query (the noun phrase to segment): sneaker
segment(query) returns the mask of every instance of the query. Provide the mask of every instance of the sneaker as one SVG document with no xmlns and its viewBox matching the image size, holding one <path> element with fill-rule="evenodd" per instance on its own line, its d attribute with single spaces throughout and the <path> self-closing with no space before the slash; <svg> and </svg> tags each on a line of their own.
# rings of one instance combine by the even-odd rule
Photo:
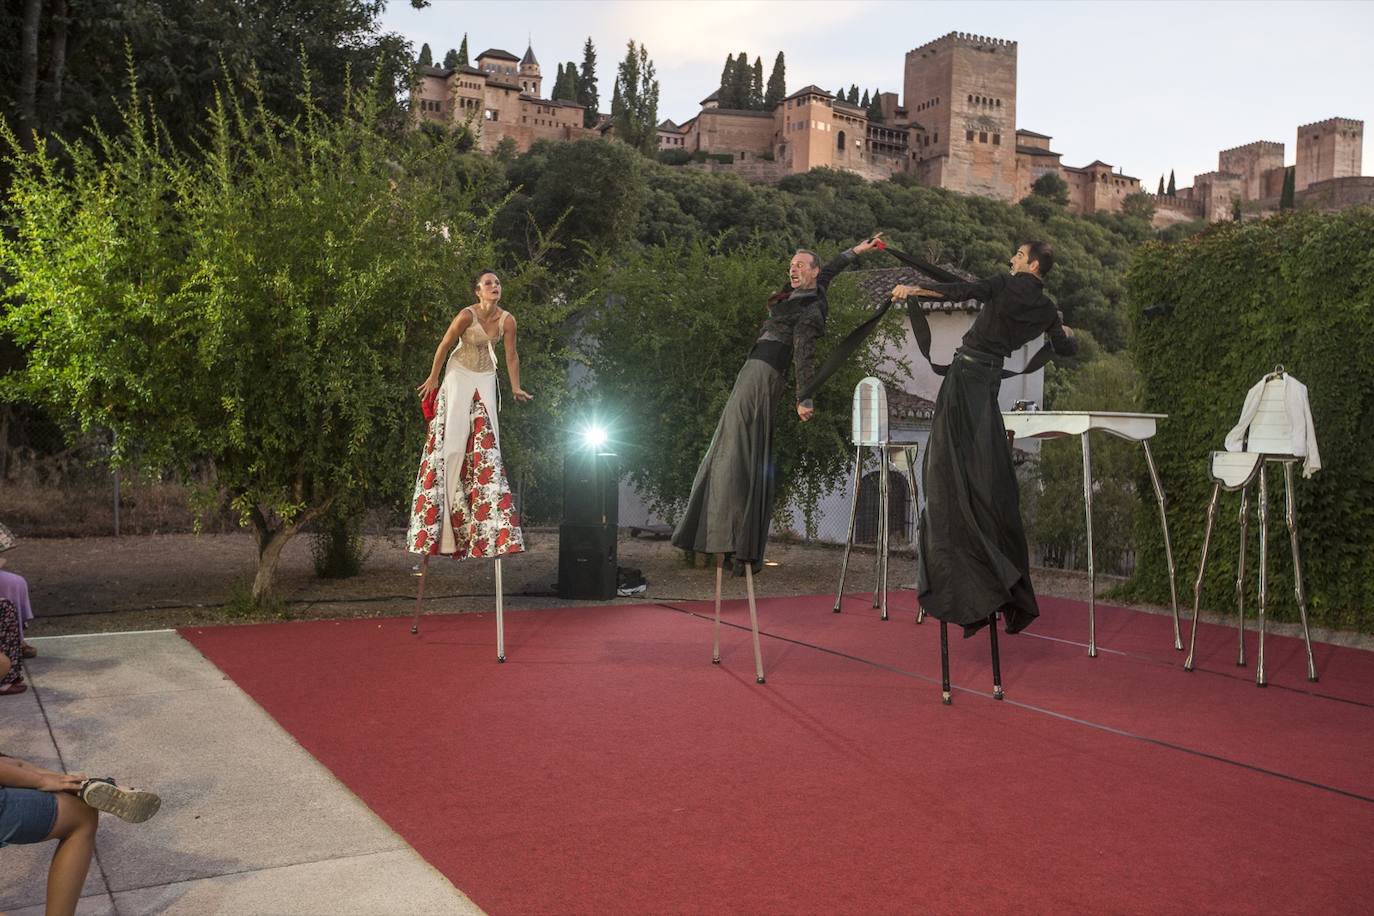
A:
<svg viewBox="0 0 1374 916">
<path fill-rule="evenodd" d="M 113 815 L 131 823 L 141 823 L 152 817 L 160 808 L 160 798 L 156 794 L 146 791 L 121 787 L 108 778 L 88 779 L 80 791 L 80 798 L 93 808 Z"/>
</svg>

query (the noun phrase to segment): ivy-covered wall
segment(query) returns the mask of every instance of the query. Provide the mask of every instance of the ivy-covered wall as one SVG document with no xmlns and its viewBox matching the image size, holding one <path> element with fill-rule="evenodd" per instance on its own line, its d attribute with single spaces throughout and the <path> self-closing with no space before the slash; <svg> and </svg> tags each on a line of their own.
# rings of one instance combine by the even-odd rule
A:
<svg viewBox="0 0 1374 916">
<path fill-rule="evenodd" d="M 1374 629 L 1374 209 L 1364 207 L 1333 214 L 1297 213 L 1246 224 L 1225 224 L 1176 244 L 1151 243 L 1141 247 L 1127 275 L 1134 352 L 1143 384 L 1143 410 L 1169 414 L 1152 443 L 1169 503 L 1169 518 L 1182 604 L 1191 605 L 1211 489 L 1207 458 L 1237 421 L 1246 392 L 1278 363 L 1307 386 L 1323 468 L 1311 479 L 1302 479 L 1300 464 L 1294 474 L 1301 550 L 1310 619 L 1316 624 L 1368 632 Z M 1234 610 L 1234 579 L 1239 547 L 1239 493 L 1222 493 L 1203 593 L 1203 607 Z M 1288 535 L 1284 520 L 1282 471 L 1270 466 L 1269 606 L 1274 619 L 1297 620 Z M 1128 588 L 1135 596 L 1163 603 L 1169 598 L 1163 546 L 1147 476 L 1139 479 L 1142 501 L 1136 520 L 1138 571 Z M 1258 568 L 1257 496 L 1252 493 L 1247 566 L 1247 616 L 1253 618 Z M 1167 315 L 1146 316 L 1143 310 L 1157 303 L 1171 308 Z"/>
</svg>

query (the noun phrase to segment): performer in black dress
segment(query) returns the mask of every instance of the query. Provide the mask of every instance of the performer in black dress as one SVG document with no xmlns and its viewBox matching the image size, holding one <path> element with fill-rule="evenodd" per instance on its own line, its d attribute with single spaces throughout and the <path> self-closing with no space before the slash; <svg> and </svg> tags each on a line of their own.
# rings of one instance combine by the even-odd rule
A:
<svg viewBox="0 0 1374 916">
<path fill-rule="evenodd" d="M 1055 354 L 1073 355 L 1078 345 L 1054 303 L 1044 292 L 1043 278 L 1053 266 L 1053 251 L 1043 241 L 1020 245 L 1010 263 L 1012 272 L 966 283 L 945 283 L 896 287 L 891 294 L 895 300 L 915 296 L 953 301 L 978 300 L 985 304 L 952 360 L 938 395 L 923 467 L 927 506 L 920 517 L 917 586 L 921 608 L 941 622 L 944 702 L 950 702 L 946 632 L 948 622 L 963 625 L 966 637 L 993 622 L 995 697 L 1002 696 L 996 653 L 995 614 L 1002 614 L 1008 634 L 1023 630 L 1039 613 L 1029 574 L 1028 548 L 1019 507 L 1019 489 L 998 402 L 1003 361 L 1025 344 L 1046 333 Z"/>
<path fill-rule="evenodd" d="M 794 367 L 798 392 L 812 381 L 816 341 L 824 334 L 828 307 L 826 292 L 831 281 L 858 257 L 877 246 L 880 233 L 844 252 L 822 269 L 814 252 L 802 250 L 793 255 L 789 268 L 789 282 L 768 299 L 768 315 L 745 364 L 739 374 L 695 478 L 684 514 L 671 539 L 678 548 L 717 555 L 715 663 L 719 663 L 719 623 L 721 584 L 724 554 L 732 554 L 737 569 L 744 572 L 752 623 L 757 683 L 764 683 L 753 589 L 753 574 L 761 569 L 776 492 L 772 414 L 784 393 L 784 375 L 790 362 Z M 796 413 L 803 423 L 814 415 L 814 403 L 807 397 L 796 400 Z"/>
</svg>

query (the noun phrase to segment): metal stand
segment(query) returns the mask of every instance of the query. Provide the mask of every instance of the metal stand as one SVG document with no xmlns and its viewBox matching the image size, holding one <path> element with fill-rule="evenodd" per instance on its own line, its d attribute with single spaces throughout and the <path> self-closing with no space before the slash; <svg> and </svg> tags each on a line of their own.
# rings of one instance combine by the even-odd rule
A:
<svg viewBox="0 0 1374 916">
<path fill-rule="evenodd" d="M 430 554 L 425 554 L 421 560 L 420 566 L 418 591 L 414 617 L 410 633 L 417 636 L 421 612 L 428 563 L 430 558 Z"/>
<path fill-rule="evenodd" d="M 1259 561 L 1257 613 L 1259 632 L 1256 680 L 1257 687 L 1267 686 L 1265 664 L 1266 622 L 1268 594 L 1267 562 L 1268 558 L 1268 490 L 1265 464 L 1276 460 L 1284 465 L 1286 519 L 1294 568 L 1295 596 L 1298 606 L 1306 651 L 1307 679 L 1313 682 L 1319 680 L 1311 647 L 1299 549 L 1292 466 L 1296 459 L 1262 457 L 1257 460 L 1255 475 L 1240 485 L 1241 501 L 1239 513 L 1241 550 L 1235 589 L 1238 619 L 1238 644 L 1237 666 L 1245 666 L 1244 627 L 1244 594 L 1246 547 L 1249 510 L 1249 485 L 1258 477 Z M 1209 505 L 1198 575 L 1194 587 L 1194 600 L 1188 654 L 1183 665 L 1186 671 L 1194 670 L 1197 623 L 1212 531 L 1222 484 L 1219 480 L 1215 485 Z"/>
<path fill-rule="evenodd" d="M 880 468 L 878 484 L 879 503 L 875 544 L 875 584 L 872 607 L 880 610 L 880 620 L 889 620 L 887 601 L 889 589 L 890 547 L 890 502 L 891 490 L 889 477 L 893 451 L 903 452 L 913 508 L 919 503 L 913 454 L 915 446 L 910 444 L 886 443 L 873 446 L 878 451 Z M 852 483 L 851 511 L 833 613 L 840 613 L 849 562 L 856 535 L 860 485 L 863 474 L 865 445 L 858 445 L 856 449 Z M 918 624 L 922 615 L 918 612 Z"/>
</svg>

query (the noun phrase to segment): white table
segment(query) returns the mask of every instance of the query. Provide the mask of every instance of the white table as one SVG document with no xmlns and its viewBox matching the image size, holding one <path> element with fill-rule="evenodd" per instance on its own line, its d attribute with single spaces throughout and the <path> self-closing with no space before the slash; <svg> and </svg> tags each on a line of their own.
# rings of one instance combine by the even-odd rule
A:
<svg viewBox="0 0 1374 916">
<path fill-rule="evenodd" d="M 1082 448 L 1087 554 L 1087 568 L 1089 579 L 1089 655 L 1096 658 L 1095 625 L 1095 575 L 1092 528 L 1092 487 L 1090 442 L 1089 433 L 1095 430 L 1142 443 L 1160 514 L 1169 576 L 1175 649 L 1182 650 L 1175 576 L 1175 568 L 1167 525 L 1165 498 L 1148 442 L 1156 434 L 1158 421 L 1168 417 L 1164 414 L 1098 411 L 1012 411 L 1002 413 L 1005 427 L 1016 438 L 1050 439 L 1077 435 L 1080 439 Z"/>
</svg>

